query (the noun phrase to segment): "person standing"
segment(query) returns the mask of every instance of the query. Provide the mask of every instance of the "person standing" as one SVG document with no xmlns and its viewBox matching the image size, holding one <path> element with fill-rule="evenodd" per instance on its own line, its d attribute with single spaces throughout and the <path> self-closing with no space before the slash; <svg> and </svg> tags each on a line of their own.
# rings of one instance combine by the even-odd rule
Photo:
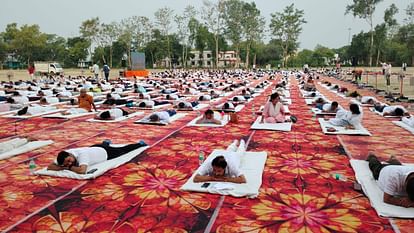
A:
<svg viewBox="0 0 414 233">
<path fill-rule="evenodd" d="M 29 65 L 28 70 L 29 75 L 31 79 L 32 81 L 34 77 L 34 74 L 35 70 L 34 65 Z"/>
<path fill-rule="evenodd" d="M 92 68 L 95 78 L 98 79 L 99 77 L 99 73 L 100 69 L 99 71 L 99 65 L 95 63 Z"/>
<path fill-rule="evenodd" d="M 105 77 L 105 78 L 108 83 L 109 79 L 109 75 L 110 69 L 109 67 L 105 62 L 103 66 L 103 70 Z"/>
<path fill-rule="evenodd" d="M 404 62 L 403 64 L 402 62 L 402 69 L 405 73 L 406 71 L 407 65 L 408 64 Z"/>
<path fill-rule="evenodd" d="M 385 63 L 384 70 L 384 75 L 386 80 L 387 92 L 389 91 L 389 86 L 391 85 L 390 81 L 391 73 L 391 68 L 392 68 L 391 64 L 389 64 Z"/>
</svg>

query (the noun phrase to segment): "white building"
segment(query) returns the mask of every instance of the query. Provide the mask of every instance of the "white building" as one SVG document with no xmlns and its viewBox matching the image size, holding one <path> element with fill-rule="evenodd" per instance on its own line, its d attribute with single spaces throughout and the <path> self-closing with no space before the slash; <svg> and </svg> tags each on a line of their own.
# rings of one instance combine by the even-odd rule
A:
<svg viewBox="0 0 414 233">
<path fill-rule="evenodd" d="M 215 60 L 214 60 L 213 56 L 213 52 L 210 50 L 205 51 L 201 52 L 197 50 L 194 50 L 190 52 L 190 57 L 188 61 L 187 62 L 187 66 L 193 68 L 201 67 L 202 68 L 213 68 Z M 235 67 L 238 62 L 240 65 L 240 58 L 237 58 L 236 53 L 235 51 L 222 51 L 220 52 L 219 53 L 218 66 L 219 68 L 230 67 Z"/>
</svg>

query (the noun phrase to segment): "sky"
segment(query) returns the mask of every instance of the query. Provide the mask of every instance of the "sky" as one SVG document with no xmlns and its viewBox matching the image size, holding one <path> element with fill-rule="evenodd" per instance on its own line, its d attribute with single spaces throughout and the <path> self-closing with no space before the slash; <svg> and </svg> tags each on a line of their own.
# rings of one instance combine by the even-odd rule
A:
<svg viewBox="0 0 414 233">
<path fill-rule="evenodd" d="M 181 14 L 186 6 L 191 4 L 197 9 L 201 9 L 203 0 L 87 0 L 1 0 L 0 15 L 0 32 L 5 30 L 7 24 L 15 22 L 19 25 L 28 24 L 38 24 L 42 32 L 67 37 L 79 36 L 79 27 L 84 20 L 99 16 L 101 22 L 108 23 L 114 21 L 118 22 L 133 15 L 146 16 L 153 20 L 155 11 L 162 7 L 169 7 L 174 10 L 175 14 Z M 364 31 L 369 31 L 369 25 L 364 19 L 354 18 L 351 14 L 345 15 L 346 6 L 353 1 L 351 0 L 255 0 L 257 7 L 265 18 L 267 23 L 267 29 L 271 18 L 270 14 L 276 12 L 282 12 L 285 7 L 294 2 L 296 8 L 304 10 L 306 23 L 299 39 L 300 48 L 313 49 L 318 44 L 332 48 L 339 48 L 349 43 L 349 36 Z M 395 16 L 399 23 L 403 23 L 404 18 L 406 17 L 405 10 L 411 0 L 384 0 L 377 6 L 374 18 L 374 24 L 383 23 L 384 10 L 393 2 L 399 9 L 399 13 Z M 262 40 L 267 41 L 271 38 L 267 34 Z"/>
</svg>

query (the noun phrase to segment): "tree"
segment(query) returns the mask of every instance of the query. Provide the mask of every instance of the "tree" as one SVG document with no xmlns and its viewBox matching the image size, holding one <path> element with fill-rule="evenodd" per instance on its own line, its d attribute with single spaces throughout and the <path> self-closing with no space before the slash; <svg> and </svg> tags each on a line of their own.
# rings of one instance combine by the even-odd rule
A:
<svg viewBox="0 0 414 233">
<path fill-rule="evenodd" d="M 219 53 L 219 39 L 221 32 L 222 34 L 223 28 L 222 22 L 223 20 L 223 7 L 224 5 L 222 0 L 220 0 L 216 3 L 214 3 L 208 0 L 204 0 L 202 10 L 203 14 L 202 15 L 202 19 L 203 19 L 207 29 L 214 35 L 215 47 L 215 67 L 219 66 L 218 65 Z"/>
<path fill-rule="evenodd" d="M 32 61 L 36 52 L 44 48 L 47 41 L 47 35 L 41 32 L 38 25 L 22 25 L 20 29 L 16 31 L 15 36 L 16 37 L 11 40 L 10 47 L 22 61 L 26 61 L 28 65 Z"/>
<path fill-rule="evenodd" d="M 374 33 L 373 16 L 377 4 L 384 0 L 353 0 L 353 4 L 349 5 L 347 5 L 345 14 L 348 14 L 352 12 L 352 13 L 354 17 L 358 17 L 367 21 L 370 27 L 370 43 L 368 56 L 369 60 L 369 66 L 372 66 L 373 45 L 374 41 Z"/>
<path fill-rule="evenodd" d="M 79 29 L 80 29 L 80 33 L 82 37 L 89 41 L 90 45 L 89 49 L 89 53 L 92 57 L 92 47 L 93 43 L 98 43 L 98 38 L 100 27 L 100 22 L 99 17 L 95 17 L 97 18 L 93 18 L 83 21 Z"/>
<path fill-rule="evenodd" d="M 67 38 L 67 50 L 68 56 L 66 56 L 64 61 L 66 66 L 72 67 L 76 66 L 78 61 L 80 60 L 84 60 L 87 58 L 88 54 L 88 50 L 90 47 L 90 41 L 89 41 L 82 37 L 75 37 L 71 38 Z"/>
<path fill-rule="evenodd" d="M 244 15 L 242 25 L 242 32 L 246 40 L 246 52 L 245 67 L 249 69 L 249 63 L 250 65 L 249 59 L 251 47 L 253 43 L 259 41 L 262 35 L 264 28 L 265 22 L 264 18 L 260 15 L 260 11 L 257 8 L 254 2 L 250 3 L 244 3 L 243 5 L 243 9 Z"/>
<path fill-rule="evenodd" d="M 162 35 L 166 40 L 167 42 L 167 56 L 170 62 L 169 63 L 170 69 L 172 64 L 172 63 L 170 40 L 169 33 L 171 29 L 171 25 L 173 14 L 173 10 L 167 7 L 166 7 L 158 9 L 155 13 L 155 23 L 158 27 L 159 28 Z"/>
<path fill-rule="evenodd" d="M 3 69 L 3 62 L 4 62 L 7 51 L 6 43 L 5 43 L 2 35 L 0 33 L 0 69 Z"/>
<path fill-rule="evenodd" d="M 270 27 L 273 37 L 281 42 L 283 53 L 283 59 L 282 66 L 285 67 L 288 56 L 292 54 L 298 47 L 298 38 L 302 30 L 302 24 L 307 23 L 304 18 L 304 11 L 294 8 L 294 4 L 291 4 L 284 9 L 284 12 L 278 12 L 271 14 L 271 20 Z"/>
<path fill-rule="evenodd" d="M 192 25 L 193 19 L 194 21 L 197 13 L 197 12 L 193 6 L 189 5 L 184 9 L 184 11 L 182 15 L 176 15 L 174 19 L 177 25 L 178 33 L 178 40 L 181 42 L 182 46 L 182 51 L 181 60 L 183 67 L 186 67 L 186 65 L 188 58 L 188 48 L 191 47 L 191 42 L 190 38 L 191 34 L 190 29 Z"/>
<path fill-rule="evenodd" d="M 409 24 L 413 24 L 414 22 L 414 2 L 412 2 L 407 6 L 406 10 L 407 18 L 404 20 Z"/>
<path fill-rule="evenodd" d="M 102 24 L 100 28 L 99 35 L 99 40 L 102 42 L 101 45 L 109 47 L 109 66 L 112 67 L 113 65 L 113 43 L 118 40 L 119 37 L 121 32 L 119 28 L 120 28 L 119 24 L 117 22 L 113 22 L 109 24 Z"/>
<path fill-rule="evenodd" d="M 240 45 L 242 38 L 242 26 L 244 18 L 243 6 L 243 2 L 239 0 L 228 0 L 223 2 L 223 20 L 225 24 L 224 30 L 224 34 L 226 37 L 232 44 L 235 49 L 236 53 L 236 57 L 239 57 L 240 53 Z M 236 67 L 240 66 L 237 59 Z"/>
<path fill-rule="evenodd" d="M 370 33 L 365 33 L 361 31 L 359 34 L 353 36 L 349 50 L 350 55 L 356 59 L 358 64 L 361 60 L 364 64 L 368 64 L 368 58 L 366 55 L 369 51 L 369 47 L 366 46 L 366 42 L 368 41 L 370 37 Z"/>
</svg>

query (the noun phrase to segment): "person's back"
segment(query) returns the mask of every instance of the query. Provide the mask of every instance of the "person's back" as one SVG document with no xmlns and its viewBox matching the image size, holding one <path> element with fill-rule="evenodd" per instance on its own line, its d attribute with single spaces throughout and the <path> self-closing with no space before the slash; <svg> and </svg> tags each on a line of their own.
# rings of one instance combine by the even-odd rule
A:
<svg viewBox="0 0 414 233">
<path fill-rule="evenodd" d="M 409 174 L 414 173 L 414 166 L 389 165 L 382 168 L 378 178 L 378 185 L 382 191 L 390 195 L 395 196 L 407 196 L 407 193 L 405 189 L 405 183 L 406 179 Z"/>
<path fill-rule="evenodd" d="M 79 167 L 81 165 L 85 165 L 89 166 L 103 162 L 107 160 L 107 153 L 104 148 L 98 147 L 83 147 L 79 148 L 69 149 L 65 151 L 68 152 L 73 155 L 76 159 L 78 163 Z"/>
<path fill-rule="evenodd" d="M 87 110 L 87 111 L 91 111 L 92 109 L 92 103 L 94 102 L 93 97 L 85 93 L 85 94 L 78 97 L 78 106 L 79 108 L 83 108 Z"/>
</svg>

